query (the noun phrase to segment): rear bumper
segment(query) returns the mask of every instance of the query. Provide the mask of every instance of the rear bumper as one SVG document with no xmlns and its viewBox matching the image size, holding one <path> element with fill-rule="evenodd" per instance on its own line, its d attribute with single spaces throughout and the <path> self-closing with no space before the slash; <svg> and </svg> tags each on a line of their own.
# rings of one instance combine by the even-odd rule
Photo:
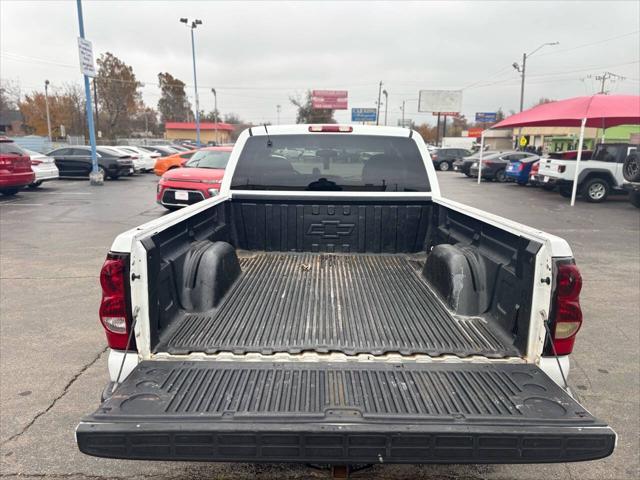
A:
<svg viewBox="0 0 640 480">
<path fill-rule="evenodd" d="M 492 170 L 490 170 L 485 167 L 482 171 L 482 178 L 491 179 L 495 176 L 495 172 Z M 473 168 L 472 166 L 469 171 L 471 175 L 471 176 L 476 177 L 478 176 L 478 169 L 477 167 Z"/>
<path fill-rule="evenodd" d="M 592 460 L 606 457 L 614 451 L 616 435 L 606 427 L 508 427 L 456 425 L 361 425 L 345 422 L 292 425 L 277 423 L 272 424 L 248 423 L 239 428 L 237 423 L 218 423 L 214 425 L 199 421 L 194 422 L 109 424 L 82 423 L 77 427 L 76 436 L 79 447 L 83 453 L 101 457 L 142 460 L 165 460 L 240 462 L 276 462 L 350 464 L 357 463 L 547 463 Z"/>
<path fill-rule="evenodd" d="M 0 189 L 9 188 L 13 188 L 25 186 L 30 184 L 34 179 L 34 174 L 31 170 L 30 172 L 4 174 L 0 176 Z"/>
<path fill-rule="evenodd" d="M 45 181 L 54 180 L 59 178 L 59 170 L 54 164 L 52 165 L 32 167 L 35 174 L 34 182 L 40 182 Z"/>
<path fill-rule="evenodd" d="M 538 174 L 534 176 L 531 176 L 532 180 L 533 181 L 538 184 L 555 185 L 557 185 L 557 179 L 543 174 Z"/>
<path fill-rule="evenodd" d="M 630 192 L 640 192 L 640 183 L 635 182 L 633 183 L 629 182 L 625 182 L 622 186 L 623 189 Z"/>
</svg>

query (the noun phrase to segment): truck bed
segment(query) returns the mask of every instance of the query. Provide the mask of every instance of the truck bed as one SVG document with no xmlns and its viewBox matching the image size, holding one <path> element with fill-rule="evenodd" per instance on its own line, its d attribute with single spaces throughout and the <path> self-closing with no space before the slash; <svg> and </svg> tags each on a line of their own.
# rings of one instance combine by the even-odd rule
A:
<svg viewBox="0 0 640 480">
<path fill-rule="evenodd" d="M 429 287 L 421 274 L 422 264 L 420 257 L 408 255 L 247 252 L 240 259 L 242 272 L 235 284 L 215 309 L 202 313 L 184 313 L 161 338 L 155 351 L 175 354 L 232 352 L 239 354 L 254 352 L 265 354 L 280 352 L 298 353 L 303 351 L 340 352 L 350 355 L 364 353 L 376 355 L 395 352 L 405 355 L 420 353 L 435 356 L 450 354 L 462 357 L 480 355 L 496 358 L 519 355 L 510 337 L 482 318 L 453 315 Z"/>
</svg>

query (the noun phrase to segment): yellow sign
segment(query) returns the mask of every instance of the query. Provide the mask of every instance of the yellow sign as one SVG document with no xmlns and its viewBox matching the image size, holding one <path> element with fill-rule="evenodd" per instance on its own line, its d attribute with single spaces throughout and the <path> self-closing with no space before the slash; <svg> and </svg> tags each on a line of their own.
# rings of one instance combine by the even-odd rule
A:
<svg viewBox="0 0 640 480">
<path fill-rule="evenodd" d="M 525 147 L 526 146 L 528 142 L 526 137 L 522 136 L 521 138 L 520 136 L 519 144 L 521 147 Z"/>
</svg>

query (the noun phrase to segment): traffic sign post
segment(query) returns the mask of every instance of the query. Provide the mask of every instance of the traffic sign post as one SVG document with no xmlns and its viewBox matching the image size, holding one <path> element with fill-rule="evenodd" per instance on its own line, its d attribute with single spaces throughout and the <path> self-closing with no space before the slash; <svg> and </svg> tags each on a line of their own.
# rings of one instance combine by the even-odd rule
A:
<svg viewBox="0 0 640 480">
<path fill-rule="evenodd" d="M 95 66 L 93 60 L 93 52 L 91 42 L 85 39 L 82 8 L 81 0 L 77 0 L 77 11 L 80 37 L 78 38 L 79 52 L 80 68 L 84 78 L 84 82 L 86 101 L 86 110 L 91 149 L 92 166 L 92 170 L 90 174 L 90 185 L 103 185 L 104 180 L 104 176 L 99 172 L 97 160 L 96 144 L 90 86 L 88 77 L 96 75 Z"/>
<path fill-rule="evenodd" d="M 377 117 L 377 113 L 376 108 L 351 108 L 351 122 L 375 122 Z"/>
<path fill-rule="evenodd" d="M 524 148 L 525 147 L 527 146 L 528 142 L 527 138 L 523 136 L 521 136 L 519 142 L 520 147 Z"/>
</svg>

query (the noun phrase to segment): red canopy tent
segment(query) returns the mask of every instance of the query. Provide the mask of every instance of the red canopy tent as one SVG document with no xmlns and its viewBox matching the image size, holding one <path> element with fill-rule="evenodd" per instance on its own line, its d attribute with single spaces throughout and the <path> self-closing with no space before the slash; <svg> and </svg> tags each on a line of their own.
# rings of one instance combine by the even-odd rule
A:
<svg viewBox="0 0 640 480">
<path fill-rule="evenodd" d="M 511 128 L 518 128 L 528 126 L 580 126 L 580 134 L 571 202 L 574 206 L 583 144 L 585 127 L 606 128 L 619 125 L 640 124 L 640 96 L 628 95 L 612 95 L 598 94 L 591 96 L 577 97 L 540 105 L 533 108 L 511 116 L 491 127 L 492 129 Z M 478 182 L 480 182 L 480 172 L 482 165 L 482 152 L 479 162 L 479 175 Z M 481 153 L 484 146 L 484 131 L 481 138 Z"/>
</svg>

